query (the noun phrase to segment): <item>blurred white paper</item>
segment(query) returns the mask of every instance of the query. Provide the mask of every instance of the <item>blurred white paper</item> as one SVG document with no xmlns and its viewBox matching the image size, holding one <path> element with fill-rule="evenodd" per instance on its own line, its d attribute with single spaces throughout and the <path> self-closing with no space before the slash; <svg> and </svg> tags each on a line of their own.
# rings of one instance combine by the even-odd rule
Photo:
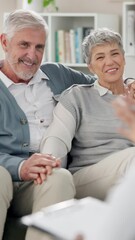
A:
<svg viewBox="0 0 135 240">
<path fill-rule="evenodd" d="M 28 226 L 32 226 L 49 233 L 59 238 L 59 239 L 68 240 L 75 239 L 75 238 L 78 234 L 82 234 L 83 235 L 85 240 L 90 240 L 90 236 L 94 236 L 94 232 L 99 230 L 97 229 L 96 228 L 97 224 L 97 220 L 102 221 L 102 217 L 104 213 L 105 208 L 107 208 L 107 204 L 99 200 L 88 197 L 80 200 L 75 200 L 75 199 L 56 204 L 50 207 L 48 207 L 37 213 L 23 217 L 22 218 L 22 223 Z"/>
<path fill-rule="evenodd" d="M 131 240 L 135 239 L 135 178 L 135 167 L 133 166 L 130 171 L 129 170 L 120 183 L 110 190 L 105 202 L 90 197 L 79 200 L 75 200 L 75 199 L 56 204 L 47 208 L 45 208 L 40 212 L 27 216 L 22 218 L 22 223 L 28 226 L 32 226 L 44 231 L 46 231 L 55 236 L 55 240 L 57 238 L 63 240 L 74 240 L 78 234 L 82 234 L 84 239 L 85 240 Z"/>
</svg>

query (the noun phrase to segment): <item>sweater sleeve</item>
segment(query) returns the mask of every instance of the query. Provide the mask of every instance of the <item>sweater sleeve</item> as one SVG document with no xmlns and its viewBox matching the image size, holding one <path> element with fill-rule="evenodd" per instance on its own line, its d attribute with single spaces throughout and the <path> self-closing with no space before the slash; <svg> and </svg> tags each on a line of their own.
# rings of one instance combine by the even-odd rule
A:
<svg viewBox="0 0 135 240">
<path fill-rule="evenodd" d="M 48 128 L 47 132 L 43 138 L 40 145 L 40 152 L 45 153 L 51 154 L 58 158 L 62 159 L 63 160 L 67 154 L 71 149 L 71 146 L 72 140 L 75 134 L 76 127 L 76 123 L 74 118 L 72 114 L 59 102 L 54 110 L 54 116 L 53 121 L 49 128 Z"/>
<path fill-rule="evenodd" d="M 41 69 L 48 77 L 51 81 L 48 81 L 47 83 L 51 89 L 54 94 L 55 95 L 60 94 L 66 89 L 75 84 L 86 84 L 93 83 L 96 79 L 95 77 L 89 74 L 90 75 L 87 75 L 81 72 L 77 71 L 62 64 L 58 63 L 44 63 L 41 67 Z"/>
</svg>

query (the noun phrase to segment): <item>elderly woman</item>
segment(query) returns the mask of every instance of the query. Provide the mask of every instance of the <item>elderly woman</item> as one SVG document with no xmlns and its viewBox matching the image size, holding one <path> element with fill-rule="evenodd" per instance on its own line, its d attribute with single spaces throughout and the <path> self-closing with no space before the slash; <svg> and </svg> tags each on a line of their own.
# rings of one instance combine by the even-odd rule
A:
<svg viewBox="0 0 135 240">
<path fill-rule="evenodd" d="M 54 111 L 54 118 L 52 123 L 48 130 L 47 134 L 43 139 L 40 148 L 42 153 L 48 153 L 60 158 L 61 158 L 63 162 L 65 157 L 69 151 L 72 159 L 68 164 L 68 168 L 73 175 L 74 181 L 76 188 L 76 197 L 80 198 L 88 196 L 104 199 L 110 187 L 118 183 L 122 176 L 125 175 L 129 167 L 135 166 L 135 146 L 133 142 L 127 139 L 117 132 L 117 128 L 121 125 L 119 118 L 115 115 L 115 111 L 111 103 L 118 95 L 127 95 L 128 93 L 127 89 L 123 81 L 123 76 L 125 61 L 124 52 L 121 37 L 118 33 L 108 29 L 103 28 L 94 31 L 83 40 L 83 48 L 84 56 L 90 72 L 96 75 L 98 79 L 94 84 L 85 85 L 75 85 L 62 94 Z"/>
</svg>

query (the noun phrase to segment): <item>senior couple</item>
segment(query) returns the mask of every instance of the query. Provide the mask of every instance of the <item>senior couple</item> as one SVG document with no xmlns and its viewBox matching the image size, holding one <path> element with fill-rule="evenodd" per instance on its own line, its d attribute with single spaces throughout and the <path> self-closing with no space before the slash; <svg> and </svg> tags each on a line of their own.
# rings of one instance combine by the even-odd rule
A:
<svg viewBox="0 0 135 240">
<path fill-rule="evenodd" d="M 35 12 L 23 10 L 16 10 L 8 15 L 5 21 L 4 30 L 1 36 L 1 43 L 5 56 L 0 65 L 0 87 L 1 91 L 0 98 L 0 130 L 0 200 L 1 204 L 0 209 L 0 239 L 2 239 L 7 214 L 8 210 L 13 216 L 20 217 L 32 213 L 52 204 L 70 199 L 75 197 L 80 198 L 90 196 L 104 200 L 109 189 L 114 185 L 118 183 L 120 178 L 127 174 L 128 169 L 135 165 L 135 161 L 134 157 L 135 153 L 134 143 L 123 136 L 116 129 L 121 126 L 121 122 L 115 113 L 112 102 L 119 95 L 130 95 L 131 98 L 134 93 L 134 84 L 129 88 L 124 83 L 123 76 L 125 61 L 124 52 L 121 38 L 119 34 L 109 29 L 99 29 L 93 32 L 84 39 L 83 44 L 84 57 L 91 73 L 97 76 L 97 80 L 90 75 L 86 75 L 59 64 L 49 63 L 43 64 L 40 68 L 48 33 L 48 26 L 42 17 Z M 40 233 L 35 233 L 32 229 L 28 229 L 25 240 L 40 239 Z M 54 108 L 57 102 L 55 95 L 62 93 L 58 100 L 59 101 L 55 109 Z M 69 152 L 72 160 L 66 162 L 66 157 Z M 68 170 L 61 168 L 61 164 L 65 168 L 68 164 Z"/>
</svg>

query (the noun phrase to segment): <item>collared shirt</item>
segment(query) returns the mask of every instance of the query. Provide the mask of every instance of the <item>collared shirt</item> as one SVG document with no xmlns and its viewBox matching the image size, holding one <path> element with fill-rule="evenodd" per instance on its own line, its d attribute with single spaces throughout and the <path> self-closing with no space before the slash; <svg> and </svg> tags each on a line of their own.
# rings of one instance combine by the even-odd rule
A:
<svg viewBox="0 0 135 240">
<path fill-rule="evenodd" d="M 18 104 L 22 110 L 23 110 L 27 117 L 29 123 L 30 135 L 30 151 L 33 152 L 38 152 L 39 150 L 39 145 L 42 137 L 45 133 L 52 120 L 52 114 L 55 104 L 54 100 L 53 99 L 53 94 L 51 90 L 47 85 L 47 81 L 49 81 L 48 77 L 39 69 L 32 79 L 28 84 L 22 83 L 15 83 L 12 81 L 5 75 L 0 71 L 0 78 L 15 98 Z"/>
<path fill-rule="evenodd" d="M 113 94 L 112 93 L 112 92 L 106 88 L 100 85 L 97 79 L 94 83 L 94 88 L 98 90 L 100 96 L 102 96 L 106 94 L 107 93 Z"/>
</svg>

